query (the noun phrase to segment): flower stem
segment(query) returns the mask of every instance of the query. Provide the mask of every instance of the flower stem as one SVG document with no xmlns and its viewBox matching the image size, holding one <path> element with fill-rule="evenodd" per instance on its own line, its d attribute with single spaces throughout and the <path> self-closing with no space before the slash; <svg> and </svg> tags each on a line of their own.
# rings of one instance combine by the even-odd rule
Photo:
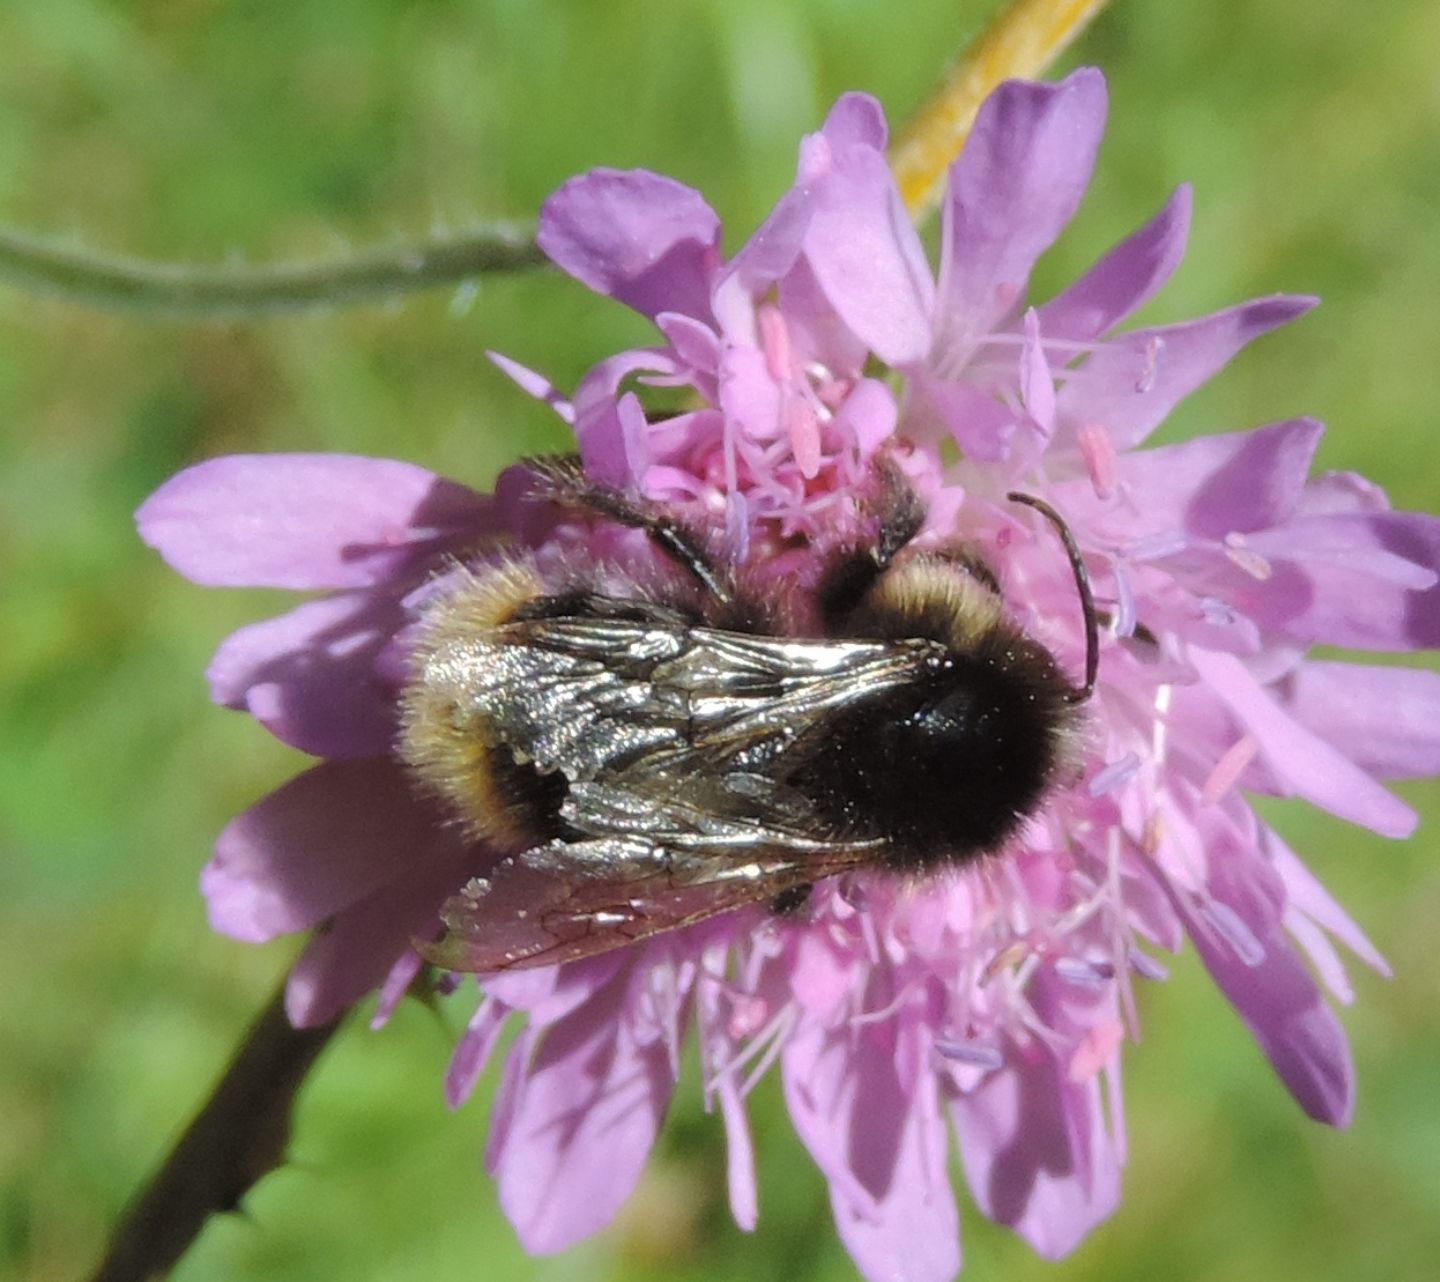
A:
<svg viewBox="0 0 1440 1282">
<path fill-rule="evenodd" d="M 546 260 L 534 243 L 531 228 L 492 225 L 472 232 L 368 251 L 346 259 L 246 268 L 207 268 L 154 262 L 67 248 L 0 226 L 0 281 L 74 302 L 112 309 L 129 309 L 211 319 L 233 318 L 287 310 L 348 304 L 436 287 L 450 287 L 485 273 L 526 270 L 544 265 Z"/>
<path fill-rule="evenodd" d="M 948 166 L 961 149 L 981 103 L 997 85 L 1008 78 L 1037 76 L 1052 64 L 1108 0 L 1011 0 L 961 55 L 938 91 L 902 126 L 890 148 L 890 164 L 907 207 L 917 221 L 937 204 Z"/>
<path fill-rule="evenodd" d="M 283 1163 L 294 1099 L 312 1065 L 340 1024 L 340 1018 L 318 1028 L 294 1029 L 285 1014 L 283 985 L 252 1026 L 211 1096 L 139 1195 L 131 1202 L 111 1235 L 105 1255 L 90 1282 L 140 1282 L 166 1274 L 195 1239 L 212 1213 L 235 1210 L 243 1196 L 261 1177 Z"/>
</svg>

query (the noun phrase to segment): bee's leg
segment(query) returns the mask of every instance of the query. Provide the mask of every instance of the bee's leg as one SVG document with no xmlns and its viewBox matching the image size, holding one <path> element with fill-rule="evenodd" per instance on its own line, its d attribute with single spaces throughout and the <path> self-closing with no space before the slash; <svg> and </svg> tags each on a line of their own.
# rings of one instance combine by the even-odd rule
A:
<svg viewBox="0 0 1440 1282">
<path fill-rule="evenodd" d="M 924 523 L 925 508 L 902 472 L 891 460 L 882 456 L 876 468 L 877 492 L 867 506 L 877 522 L 874 542 L 838 548 L 822 572 L 816 593 L 816 598 L 826 631 L 833 633 L 859 605 L 874 584 L 888 569 L 896 557 L 918 534 Z"/>
<path fill-rule="evenodd" d="M 735 606 L 735 594 L 730 578 L 711 554 L 702 535 L 648 500 L 635 498 L 614 487 L 592 481 L 584 473 L 578 456 L 554 456 L 526 461 L 539 480 L 538 496 L 564 506 L 586 511 L 629 528 L 643 530 L 665 556 L 691 576 L 712 600 L 723 607 Z"/>
<path fill-rule="evenodd" d="M 809 902 L 812 886 L 805 884 L 790 887 L 773 896 L 770 902 L 770 909 L 775 916 L 785 918 L 795 918 Z"/>
</svg>

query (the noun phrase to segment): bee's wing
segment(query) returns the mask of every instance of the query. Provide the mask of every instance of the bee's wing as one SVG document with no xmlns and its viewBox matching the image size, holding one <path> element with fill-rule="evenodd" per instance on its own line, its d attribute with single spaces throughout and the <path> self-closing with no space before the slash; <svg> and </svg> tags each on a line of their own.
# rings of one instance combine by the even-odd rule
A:
<svg viewBox="0 0 1440 1282">
<path fill-rule="evenodd" d="M 476 879 L 444 905 L 441 914 L 447 933 L 437 944 L 420 947 L 430 961 L 455 971 L 486 972 L 554 964 L 594 955 L 725 912 L 770 899 L 785 891 L 863 864 L 867 849 L 858 845 L 800 855 L 793 849 L 752 848 L 742 852 L 727 850 L 723 858 L 667 847 L 640 835 L 551 843 L 502 861 L 487 878 Z"/>
<path fill-rule="evenodd" d="M 803 832 L 804 816 L 767 791 L 758 810 L 717 776 L 703 776 L 667 789 L 662 779 L 646 777 L 638 788 L 595 782 L 573 784 L 561 816 L 585 836 L 573 841 L 556 840 L 503 860 L 487 878 L 476 879 L 444 905 L 441 914 L 447 935 L 424 952 L 429 959 L 452 970 L 483 972 L 557 963 L 586 957 L 779 895 L 786 891 L 861 866 L 876 853 L 877 841 L 817 840 Z"/>
<path fill-rule="evenodd" d="M 913 679 L 938 649 L 930 642 L 812 641 L 721 631 L 694 626 L 664 607 L 598 598 L 638 617 L 571 616 L 511 622 L 431 660 L 438 670 L 427 682 L 434 688 L 452 687 L 451 698 L 461 707 L 484 714 L 501 740 L 544 770 L 559 770 L 572 782 L 614 780 L 637 786 L 640 778 L 666 776 L 668 787 L 688 788 L 685 779 L 732 771 L 756 777 L 776 754 L 819 725 L 829 712 Z"/>
</svg>

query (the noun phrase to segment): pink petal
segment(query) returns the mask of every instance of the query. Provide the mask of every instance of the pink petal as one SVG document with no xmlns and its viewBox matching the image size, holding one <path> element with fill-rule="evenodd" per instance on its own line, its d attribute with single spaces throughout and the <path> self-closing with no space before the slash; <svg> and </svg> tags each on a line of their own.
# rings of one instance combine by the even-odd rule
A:
<svg viewBox="0 0 1440 1282">
<path fill-rule="evenodd" d="M 1172 891 L 1172 900 L 1211 975 L 1251 1031 L 1261 1049 L 1302 1109 L 1313 1119 L 1335 1126 L 1347 1125 L 1353 1112 L 1354 1090 L 1353 1066 L 1344 1031 L 1300 960 L 1290 948 L 1278 920 L 1279 887 L 1273 874 L 1266 874 L 1253 854 L 1248 857 L 1233 841 L 1229 849 L 1217 850 L 1213 840 L 1208 895 L 1234 913 L 1258 942 L 1263 954 L 1259 959 L 1239 957 L 1186 902 L 1185 896 Z"/>
<path fill-rule="evenodd" d="M 1422 778 L 1440 774 L 1440 678 L 1440 674 L 1428 671 L 1337 662 L 1311 661 L 1301 666 L 1284 684 L 1285 707 L 1300 724 L 1341 751 L 1367 773 L 1383 779 Z"/>
<path fill-rule="evenodd" d="M 610 952 L 560 966 L 517 970 L 486 976 L 484 983 L 485 993 L 497 998 L 513 1009 L 525 1012 L 529 1028 L 542 1029 L 564 1018 L 590 1000 L 592 996 L 607 985 L 622 968 L 639 964 L 645 953 L 645 944 L 633 948 Z"/>
<path fill-rule="evenodd" d="M 384 886 L 403 882 L 436 850 L 454 849 L 454 830 L 445 826 L 432 808 L 416 799 L 412 784 L 393 760 L 383 758 L 324 762 L 287 783 L 229 823 L 217 839 L 214 856 L 201 874 L 201 888 L 208 902 L 211 925 L 218 931 L 252 943 L 307 928 L 352 906 Z"/>
<path fill-rule="evenodd" d="M 651 318 L 663 311 L 679 312 L 702 319 L 709 316 L 710 280 L 718 265 L 719 219 L 699 194 L 683 184 L 645 170 L 622 171 L 601 168 L 567 181 L 542 204 L 536 242 L 552 261 L 591 289 L 610 296 Z"/>
<path fill-rule="evenodd" d="M 539 1255 L 560 1251 L 604 1227 L 633 1190 L 655 1138 L 673 1086 L 665 1039 L 643 1035 L 635 968 L 627 968 L 591 1000 L 546 1030 L 518 1085 L 500 1146 L 491 1156 L 498 1178 L 501 1204 L 526 1249 Z"/>
<path fill-rule="evenodd" d="M 888 131 L 883 108 L 873 96 L 858 92 L 848 92 L 840 96 L 827 115 L 821 131 L 833 150 L 838 152 L 851 147 L 863 147 L 878 152 L 884 152 L 887 143 Z"/>
<path fill-rule="evenodd" d="M 856 985 L 864 982 L 864 963 L 854 950 L 833 944 L 822 932 L 803 930 L 795 933 L 793 950 L 790 960 L 789 986 L 794 997 L 804 1010 L 808 1018 L 824 1025 L 839 1018 Z"/>
<path fill-rule="evenodd" d="M 278 739 L 312 755 L 332 758 L 382 756 L 393 746 L 396 727 L 393 689 L 376 674 L 377 657 L 407 618 L 397 600 L 368 593 L 347 593 L 309 602 L 284 615 L 242 628 L 224 640 L 207 670 L 212 698 L 221 705 L 248 711 Z"/>
<path fill-rule="evenodd" d="M 415 868 L 350 906 L 314 934 L 292 970 L 286 985 L 286 1011 L 294 1027 L 311 1027 L 328 1021 L 383 983 L 417 938 L 433 938 L 439 927 L 438 909 L 445 895 L 463 883 L 473 869 L 470 855 L 453 844 L 449 852 L 431 851 Z"/>
<path fill-rule="evenodd" d="M 718 370 L 721 354 L 720 340 L 708 325 L 678 313 L 661 313 L 656 319 L 657 326 L 670 343 L 677 361 L 688 368 L 686 375 L 691 381 L 702 381 L 708 376 L 711 381 Z M 709 401 L 714 396 L 705 396 Z"/>
<path fill-rule="evenodd" d="M 1137 446 L 1169 414 L 1172 408 L 1226 365 L 1248 342 L 1308 311 L 1318 300 L 1296 296 L 1278 295 L 1244 304 L 1202 318 L 1174 325 L 1132 331 L 1108 343 L 1073 370 L 1059 393 L 1061 436 L 1089 422 L 1102 424 L 1121 451 Z"/>
<path fill-rule="evenodd" d="M 1282 882 L 1290 904 L 1303 913 L 1344 944 L 1357 957 L 1377 973 L 1388 978 L 1392 972 L 1384 958 L 1360 928 L 1291 849 L 1272 831 L 1266 830 L 1265 850 Z"/>
<path fill-rule="evenodd" d="M 372 1031 L 377 1031 L 386 1026 L 397 1008 L 428 963 L 413 949 L 406 949 L 393 964 L 381 984 L 375 1010 L 369 1022 Z"/>
<path fill-rule="evenodd" d="M 857 340 L 840 321 L 833 305 L 815 277 L 815 268 L 799 258 L 818 204 L 818 187 L 851 153 L 879 155 L 883 152 L 884 118 L 877 103 L 866 95 L 846 94 L 834 105 L 822 130 L 802 140 L 796 184 L 781 200 L 717 278 L 712 299 L 713 312 L 729 340 L 754 345 L 760 340 L 755 324 L 756 301 L 778 283 L 786 319 L 806 336 L 806 357 L 820 360 L 839 373 L 858 368 L 864 357 L 863 349 L 856 355 Z M 929 280 L 922 253 L 913 264 Z M 896 234 L 911 242 L 914 233 L 907 226 Z"/>
<path fill-rule="evenodd" d="M 811 217 L 813 207 L 808 191 L 793 189 L 784 195 L 767 218 L 717 277 L 712 300 L 714 315 L 724 334 L 735 342 L 756 343 L 755 312 L 757 299 L 793 269 L 799 255 Z"/>
<path fill-rule="evenodd" d="M 743 1101 L 732 1076 L 728 1075 L 715 1087 L 726 1132 L 727 1150 L 727 1187 L 732 1215 L 738 1227 L 747 1232 L 754 1229 L 758 1220 L 758 1205 L 753 1144 Z"/>
<path fill-rule="evenodd" d="M 1053 433 L 1056 404 L 1055 383 L 1041 340 L 1039 316 L 1034 308 L 1029 308 L 1024 319 L 1024 331 L 1025 337 L 1020 360 L 1020 387 L 1022 402 L 1032 422 L 1047 439 Z"/>
<path fill-rule="evenodd" d="M 937 336 L 931 358 L 946 368 L 963 359 L 1023 296 L 1033 264 L 1070 220 L 1089 182 L 1106 115 L 1106 89 L 1099 71 L 1081 68 L 1058 85 L 1011 81 L 1001 85 L 981 106 L 972 132 L 952 169 L 943 217 Z"/>
<path fill-rule="evenodd" d="M 1267 569 L 1259 578 L 1234 567 L 1218 551 L 1213 555 L 1202 590 L 1229 603 L 1259 627 L 1300 645 L 1327 644 L 1386 651 L 1409 650 L 1426 646 L 1425 637 L 1440 624 L 1440 596 L 1430 569 L 1368 543 L 1363 526 L 1369 518 L 1300 518 L 1280 530 L 1258 532 L 1246 540 L 1245 555 Z M 1320 529 L 1320 523 L 1332 523 L 1339 528 Z"/>
<path fill-rule="evenodd" d="M 445 1099 L 450 1108 L 457 1108 L 468 1098 L 490 1058 L 513 1012 L 503 1001 L 487 996 L 481 1002 L 455 1046 L 445 1078 Z"/>
<path fill-rule="evenodd" d="M 1145 501 L 1171 513 L 1183 512 L 1183 527 L 1195 537 L 1221 540 L 1233 532 L 1250 532 L 1281 524 L 1290 518 L 1298 504 L 1324 426 L 1312 419 L 1297 419 L 1245 432 L 1198 438 L 1178 445 L 1129 455 L 1121 464 L 1121 475 Z"/>
<path fill-rule="evenodd" d="M 147 499 L 135 514 L 141 537 L 182 574 L 201 585 L 314 589 L 362 587 L 392 579 L 423 559 L 494 530 L 490 501 L 470 490 L 405 462 L 335 454 L 232 455 L 207 461 L 178 473 Z"/>
<path fill-rule="evenodd" d="M 909 380 L 912 402 L 907 409 L 907 431 L 915 430 L 917 414 L 922 421 L 928 418 L 938 422 L 944 432 L 952 437 L 966 457 L 981 462 L 998 462 L 1008 458 L 1019 421 L 1016 412 L 967 383 L 935 377 L 924 371 L 917 371 Z"/>
<path fill-rule="evenodd" d="M 834 424 L 836 431 L 853 442 L 862 459 L 869 459 L 894 433 L 898 417 L 898 410 L 890 387 L 879 379 L 863 378 L 856 383 L 835 415 Z"/>
<path fill-rule="evenodd" d="M 749 441 L 768 444 L 781 437 L 781 392 L 768 368 L 764 355 L 756 348 L 745 346 L 730 346 L 724 353 L 720 369 L 719 404 L 731 429 Z"/>
<path fill-rule="evenodd" d="M 747 989 L 743 995 L 727 979 L 718 979 L 728 971 L 729 948 L 723 944 L 701 951 L 698 956 L 700 978 L 696 986 L 695 1017 L 707 1097 L 718 1100 L 726 1134 L 727 1156 L 727 1188 L 732 1216 L 740 1229 L 752 1232 L 758 1220 L 758 1195 L 756 1183 L 754 1147 L 740 1082 L 754 1066 L 737 1063 L 744 1039 L 760 1031 L 771 1014 L 769 1003 L 751 987 L 757 976 L 743 968 L 737 982 Z M 755 966 L 755 953 L 750 954 L 751 969 Z"/>
<path fill-rule="evenodd" d="M 837 379 L 853 379 L 860 375 L 869 354 L 868 349 L 839 314 L 816 276 L 812 264 L 802 257 L 778 282 L 776 293 L 780 309 L 785 318 L 795 356 L 802 365 L 819 365 Z"/>
<path fill-rule="evenodd" d="M 1323 930 L 1304 914 L 1292 909 L 1282 916 L 1282 924 L 1309 962 L 1325 989 L 1335 1000 L 1347 1005 L 1354 1001 L 1354 992 L 1338 953 Z"/>
<path fill-rule="evenodd" d="M 1391 837 L 1409 836 L 1418 821 L 1414 811 L 1378 784 L 1346 756 L 1283 711 L 1235 656 L 1191 647 L 1188 658 L 1206 685 L 1225 703 L 1254 738 L 1271 769 L 1294 793 L 1345 819 Z"/>
<path fill-rule="evenodd" d="M 909 1282 L 950 1282 L 960 1267 L 958 1214 L 947 1170 L 948 1137 L 939 1113 L 935 1075 L 922 1061 L 920 1031 L 913 1016 L 898 1015 L 888 1020 L 830 1030 L 808 1019 L 786 1044 L 782 1059 L 785 1096 L 795 1128 L 828 1181 L 838 1231 L 862 1275 L 873 1282 L 902 1278 Z"/>
<path fill-rule="evenodd" d="M 487 358 L 528 395 L 547 404 L 566 424 L 572 424 L 574 420 L 573 407 L 544 376 L 522 365 L 518 362 L 496 351 L 486 351 Z"/>
<path fill-rule="evenodd" d="M 1052 1051 L 1032 1041 L 1022 1045 L 1011 1042 L 1005 1049 L 1006 1067 L 987 1076 L 975 1090 L 958 1096 L 951 1105 L 965 1176 L 980 1209 L 989 1218 L 1013 1228 L 1041 1255 L 1052 1260 L 1066 1255 L 1119 1204 L 1119 1163 L 1112 1139 L 1105 1127 L 1098 1076 L 1075 1082 Z"/>
<path fill-rule="evenodd" d="M 1365 513 L 1382 513 L 1390 511 L 1390 503 L 1382 488 L 1358 473 L 1331 471 L 1318 474 L 1307 487 L 1300 510 L 1307 516 L 1351 515 Z"/>
<path fill-rule="evenodd" d="M 1381 650 L 1406 650 L 1440 647 L 1440 519 L 1419 513 L 1378 512 L 1371 514 L 1299 517 L 1283 530 L 1259 534 L 1250 540 L 1257 552 L 1277 562 L 1276 577 L 1246 610 L 1261 624 L 1278 629 L 1296 641 Z"/>
<path fill-rule="evenodd" d="M 1151 221 L 1113 248 L 1081 277 L 1039 309 L 1041 331 L 1051 339 L 1085 342 L 1101 337 L 1149 300 L 1171 276 L 1184 253 L 1190 222 L 1192 199 L 1189 184 L 1182 184 Z"/>
<path fill-rule="evenodd" d="M 1177 444 L 1120 455 L 1114 473 L 1120 497 L 1101 500 L 1089 481 L 1068 483 L 1061 490 L 1068 518 L 1108 529 L 1127 543 L 1181 529 L 1195 539 L 1219 541 L 1232 532 L 1251 532 L 1283 524 L 1295 513 L 1303 494 L 1308 470 L 1324 427 L 1313 419 L 1296 419 L 1244 432 L 1199 437 Z"/>
<path fill-rule="evenodd" d="M 804 238 L 804 254 L 824 294 L 850 330 L 883 361 L 895 366 L 922 360 L 930 345 L 930 321 L 934 292 L 923 248 L 897 191 L 883 153 L 856 146 L 836 156 L 835 168 L 812 184 L 812 216 Z"/>
<path fill-rule="evenodd" d="M 617 394 L 626 380 L 636 373 L 671 375 L 679 369 L 670 354 L 649 348 L 623 351 L 593 366 L 583 377 L 576 390 L 574 401 L 576 438 L 587 475 L 595 479 L 625 488 L 638 486 L 649 464 L 646 445 L 647 427 L 642 409 L 633 393 Z"/>
</svg>

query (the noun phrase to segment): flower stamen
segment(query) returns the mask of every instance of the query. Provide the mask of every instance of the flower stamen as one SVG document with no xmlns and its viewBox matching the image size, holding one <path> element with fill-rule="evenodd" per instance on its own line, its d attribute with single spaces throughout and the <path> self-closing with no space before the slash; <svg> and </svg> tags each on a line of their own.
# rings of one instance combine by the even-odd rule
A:
<svg viewBox="0 0 1440 1282">
<path fill-rule="evenodd" d="M 1232 789 L 1259 751 L 1259 746 L 1253 737 L 1246 734 L 1233 744 L 1221 757 L 1202 786 L 1201 803 L 1207 805 L 1214 805 Z"/>
</svg>

